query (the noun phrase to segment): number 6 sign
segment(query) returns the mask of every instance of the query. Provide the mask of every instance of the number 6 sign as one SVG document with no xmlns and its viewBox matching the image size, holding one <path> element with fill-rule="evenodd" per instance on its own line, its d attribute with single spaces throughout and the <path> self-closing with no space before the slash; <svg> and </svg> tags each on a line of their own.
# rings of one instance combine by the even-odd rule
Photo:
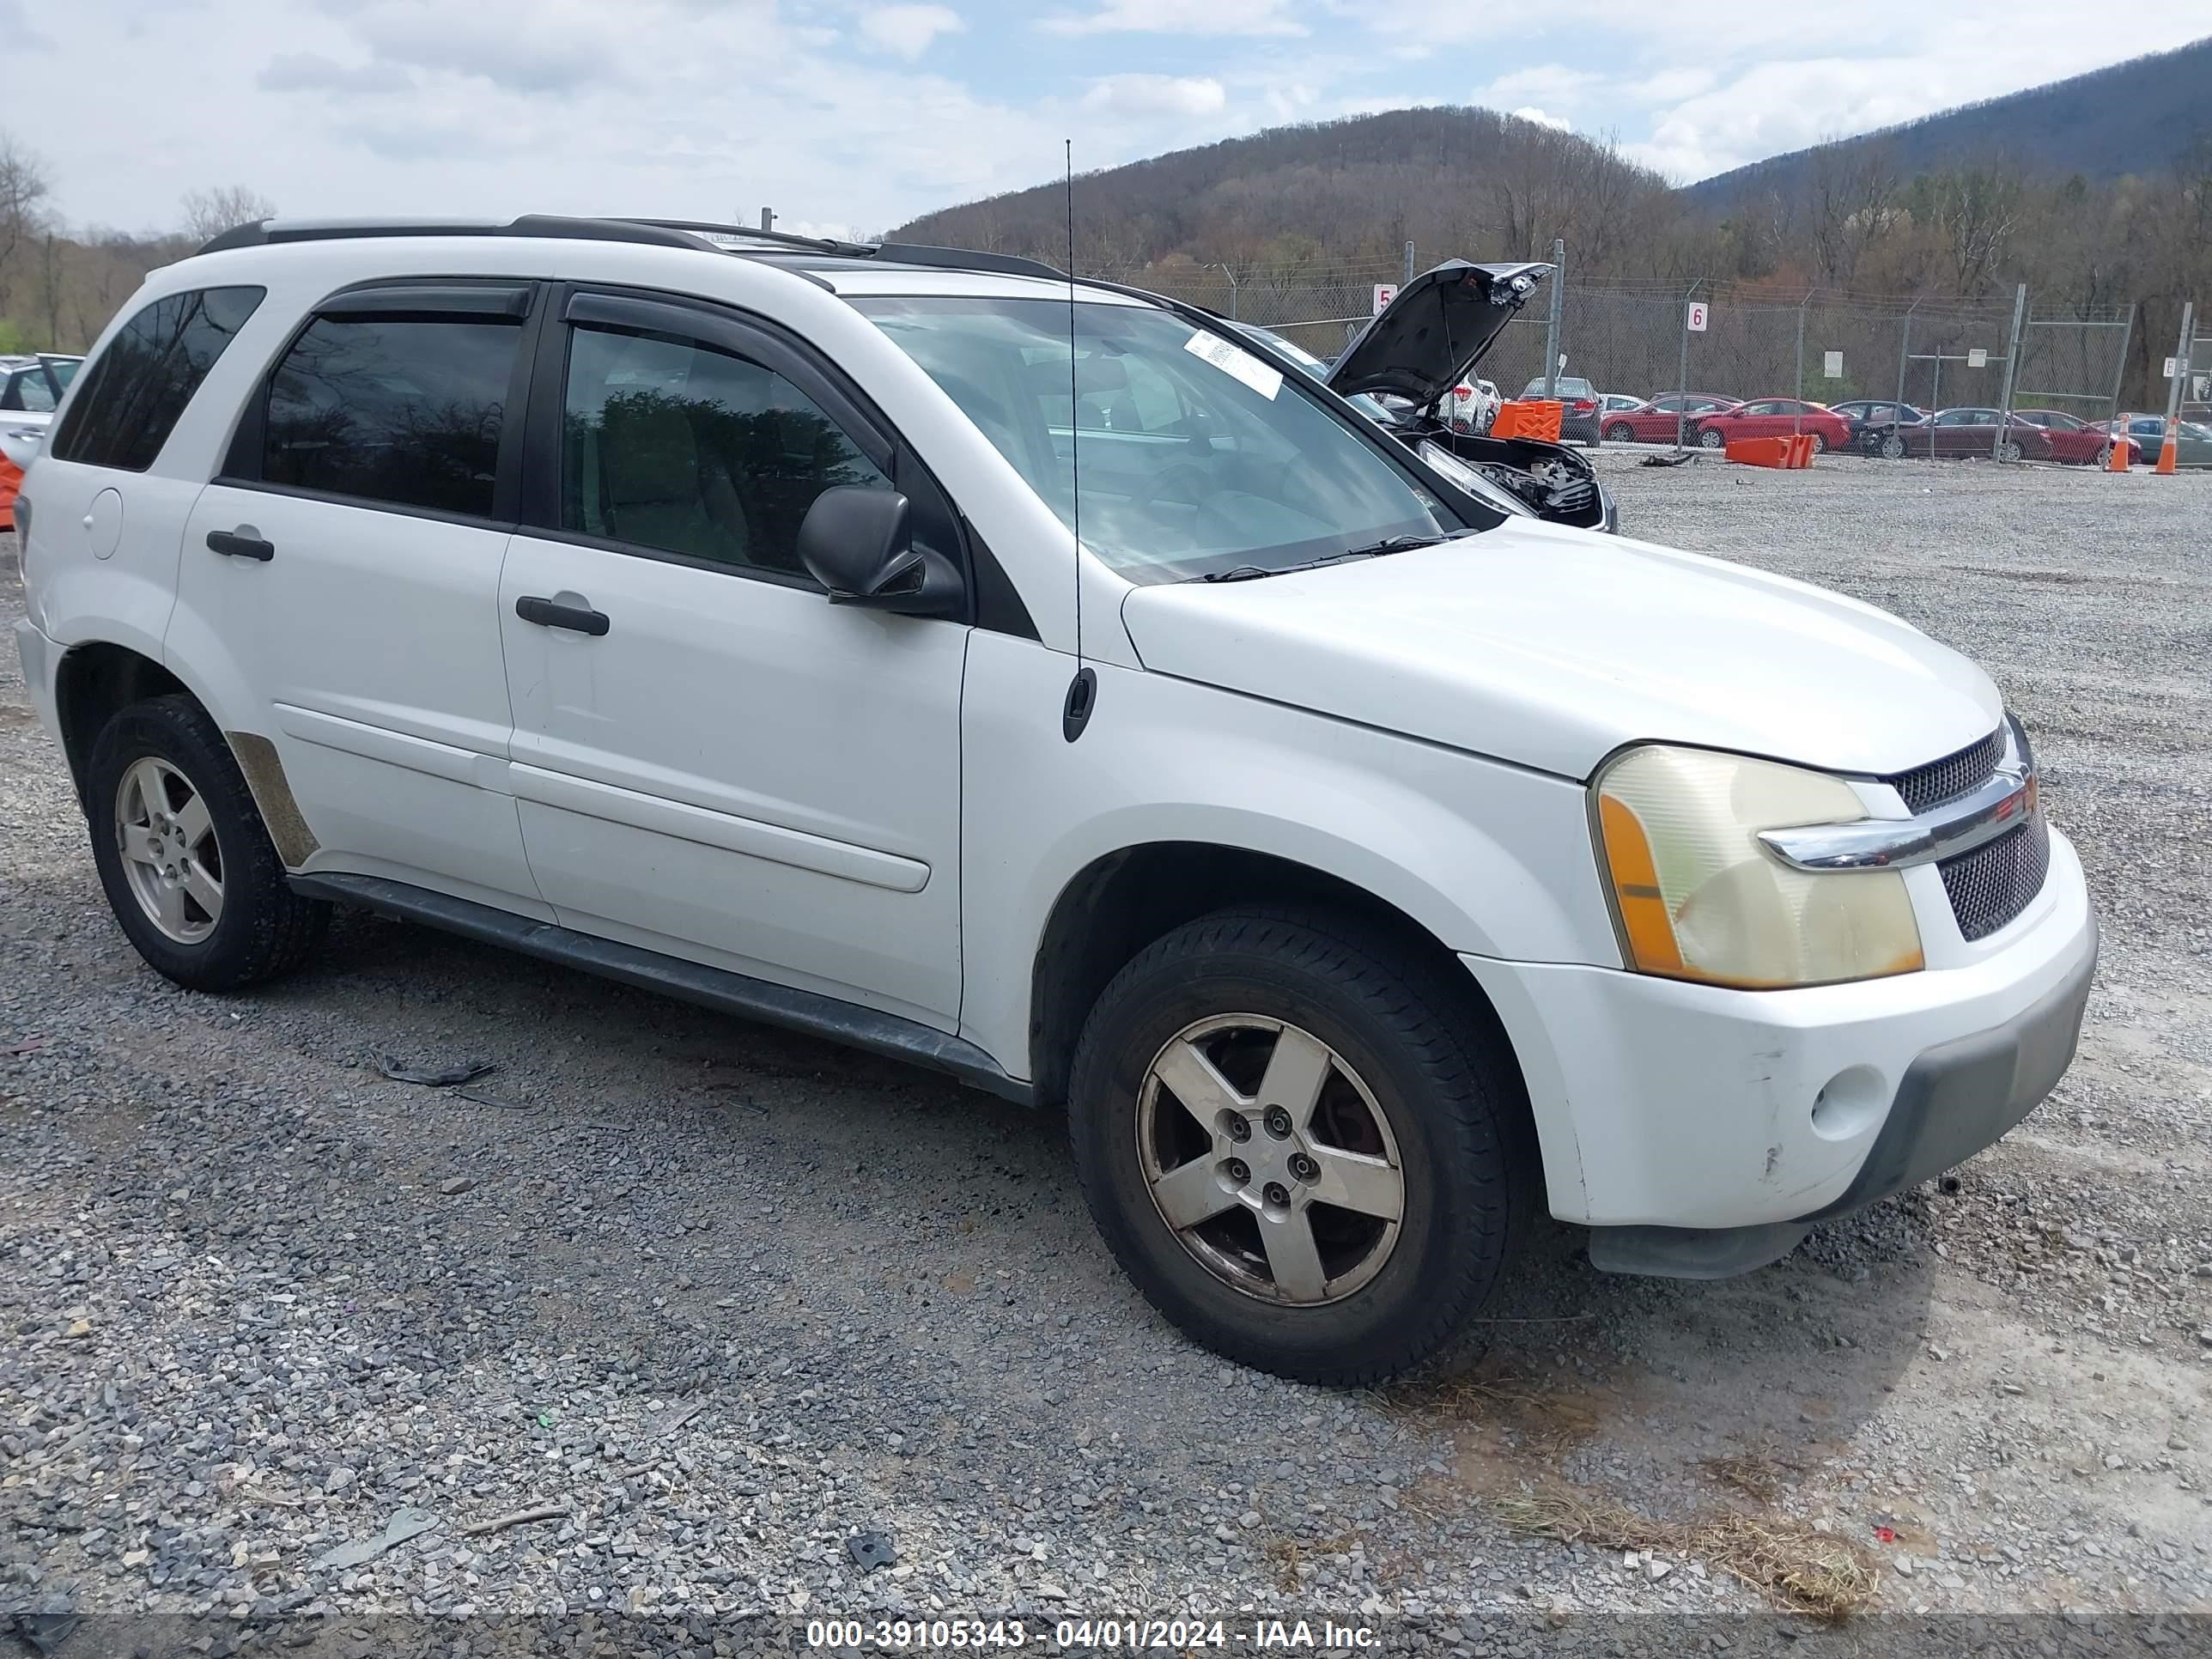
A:
<svg viewBox="0 0 2212 1659">
<path fill-rule="evenodd" d="M 1686 325 L 1687 331 L 1702 332 L 1707 330 L 1708 307 L 1706 302 L 1694 301 L 1689 303 L 1686 309 Z"/>
</svg>

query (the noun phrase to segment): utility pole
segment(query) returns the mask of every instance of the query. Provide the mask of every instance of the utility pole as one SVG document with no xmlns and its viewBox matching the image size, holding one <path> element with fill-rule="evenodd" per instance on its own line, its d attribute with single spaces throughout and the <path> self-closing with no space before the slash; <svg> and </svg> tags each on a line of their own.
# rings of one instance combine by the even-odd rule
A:
<svg viewBox="0 0 2212 1659">
<path fill-rule="evenodd" d="M 1550 400 L 1556 398 L 1564 296 L 1565 249 L 1563 239 L 1555 239 L 1548 311 L 1544 398 Z"/>
</svg>

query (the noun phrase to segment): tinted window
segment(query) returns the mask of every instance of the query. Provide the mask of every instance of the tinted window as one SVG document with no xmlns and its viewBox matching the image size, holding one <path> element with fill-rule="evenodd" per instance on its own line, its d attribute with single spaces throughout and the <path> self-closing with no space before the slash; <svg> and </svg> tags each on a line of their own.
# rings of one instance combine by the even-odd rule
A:
<svg viewBox="0 0 2212 1659">
<path fill-rule="evenodd" d="M 52 361 L 47 365 L 57 384 L 64 390 L 70 385 L 81 364 L 81 360 L 73 358 Z"/>
<path fill-rule="evenodd" d="M 264 481 L 370 501 L 481 517 L 492 515 L 500 437 L 521 330 L 506 320 L 320 317 L 313 321 L 289 351 L 270 380 L 262 462 Z"/>
<path fill-rule="evenodd" d="M 562 454 L 564 528 L 726 565 L 805 575 L 796 549 L 799 526 L 817 496 L 835 485 L 890 487 L 889 481 L 825 413 L 791 382 L 759 363 L 702 344 L 580 327 L 571 336 Z"/>
<path fill-rule="evenodd" d="M 149 467 L 205 376 L 260 302 L 266 290 L 258 287 L 228 287 L 173 295 L 144 307 L 111 339 L 86 371 L 87 384 L 54 436 L 52 453 L 60 459 L 141 472 Z"/>
</svg>

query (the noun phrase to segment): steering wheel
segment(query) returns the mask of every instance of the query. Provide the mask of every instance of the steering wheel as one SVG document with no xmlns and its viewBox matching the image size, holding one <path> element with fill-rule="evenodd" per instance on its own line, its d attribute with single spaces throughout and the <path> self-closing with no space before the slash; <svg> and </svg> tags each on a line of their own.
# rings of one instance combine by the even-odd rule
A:
<svg viewBox="0 0 2212 1659">
<path fill-rule="evenodd" d="M 1170 482 L 1182 475 L 1194 476 L 1200 490 L 1210 489 L 1212 482 L 1211 476 L 1204 467 L 1194 462 L 1178 461 L 1163 469 L 1143 488 L 1134 504 L 1140 509 L 1149 509 L 1157 504 L 1166 492 Z M 1194 497 L 1189 504 L 1197 505 Z"/>
</svg>

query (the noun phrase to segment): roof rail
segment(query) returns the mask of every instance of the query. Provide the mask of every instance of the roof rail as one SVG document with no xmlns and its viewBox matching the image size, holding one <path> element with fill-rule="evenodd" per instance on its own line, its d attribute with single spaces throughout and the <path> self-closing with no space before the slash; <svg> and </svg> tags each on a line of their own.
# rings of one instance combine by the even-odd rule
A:
<svg viewBox="0 0 2212 1659">
<path fill-rule="evenodd" d="M 238 226 L 215 237 L 196 251 L 200 254 L 279 243 L 378 237 L 470 236 L 512 236 L 615 241 L 716 251 L 714 244 L 681 228 L 629 220 L 529 215 L 508 222 L 448 219 L 414 220 L 266 220 Z"/>
<path fill-rule="evenodd" d="M 1014 255 L 915 244 L 855 242 L 708 222 L 528 215 L 507 222 L 457 219 L 265 220 L 241 225 L 217 235 L 196 251 L 201 254 L 280 243 L 375 237 L 514 236 L 625 242 L 720 252 L 732 251 L 714 238 L 739 239 L 765 244 L 762 251 L 792 250 L 929 267 L 1022 276 L 1065 282 L 1068 274 L 1042 261 Z"/>
</svg>

